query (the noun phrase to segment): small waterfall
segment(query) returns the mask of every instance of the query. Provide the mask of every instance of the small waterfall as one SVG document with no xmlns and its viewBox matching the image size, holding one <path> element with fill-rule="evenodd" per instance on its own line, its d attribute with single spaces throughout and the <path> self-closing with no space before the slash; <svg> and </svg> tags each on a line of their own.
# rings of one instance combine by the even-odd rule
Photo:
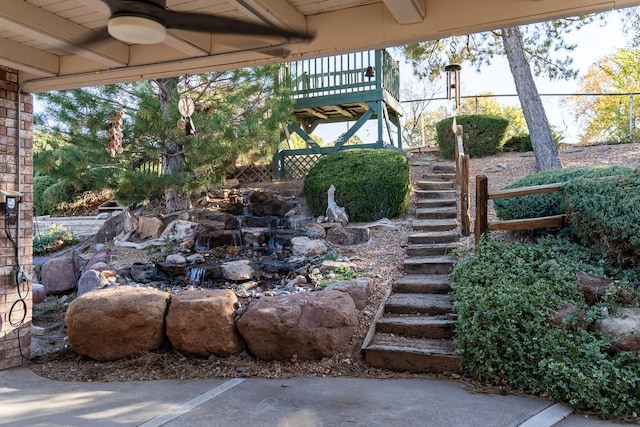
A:
<svg viewBox="0 0 640 427">
<path fill-rule="evenodd" d="M 239 228 L 236 233 L 232 233 L 233 245 L 235 247 L 245 246 L 244 245 L 244 243 L 242 234 L 242 230 Z"/>
<path fill-rule="evenodd" d="M 242 200 L 243 207 L 242 210 L 242 215 L 246 217 L 247 216 L 251 216 L 251 214 L 249 210 L 249 198 L 248 196 L 244 196 Z"/>
<path fill-rule="evenodd" d="M 196 267 L 190 267 L 187 273 L 187 278 L 190 283 L 195 284 L 202 284 L 203 281 L 206 273 L 206 271 L 204 268 Z"/>
<path fill-rule="evenodd" d="M 196 240 L 196 250 L 203 251 L 207 251 L 211 249 L 211 238 L 212 237 L 204 235 L 206 236 L 198 236 Z"/>
</svg>

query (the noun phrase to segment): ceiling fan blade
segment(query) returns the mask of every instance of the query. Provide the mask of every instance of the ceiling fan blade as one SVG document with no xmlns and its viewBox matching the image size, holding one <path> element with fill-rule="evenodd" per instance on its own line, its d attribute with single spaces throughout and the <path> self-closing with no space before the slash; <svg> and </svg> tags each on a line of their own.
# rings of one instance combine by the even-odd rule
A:
<svg viewBox="0 0 640 427">
<path fill-rule="evenodd" d="M 290 39 L 307 40 L 311 39 L 315 37 L 302 32 L 294 31 L 262 24 L 238 20 L 219 16 L 186 12 L 173 12 L 165 9 L 158 17 L 165 24 L 167 29 L 175 29 L 223 34 L 253 35 L 258 36 L 282 37 Z"/>
<path fill-rule="evenodd" d="M 89 35 L 81 39 L 75 40 L 73 42 L 73 46 L 77 49 L 81 49 L 82 47 L 89 46 L 104 40 L 112 40 L 113 38 L 109 33 L 107 27 L 94 31 Z"/>
</svg>

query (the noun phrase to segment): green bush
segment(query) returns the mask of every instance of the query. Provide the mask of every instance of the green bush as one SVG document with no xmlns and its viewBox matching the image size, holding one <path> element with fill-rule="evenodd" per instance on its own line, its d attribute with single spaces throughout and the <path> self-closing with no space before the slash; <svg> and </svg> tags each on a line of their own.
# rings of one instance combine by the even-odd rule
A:
<svg viewBox="0 0 640 427">
<path fill-rule="evenodd" d="M 461 115 L 456 117 L 456 124 L 463 126 L 463 143 L 465 154 L 468 154 L 472 157 L 480 157 L 501 151 L 504 140 L 509 123 L 508 119 L 502 117 L 489 115 Z M 452 126 L 453 118 L 448 118 L 440 121 L 436 125 L 437 139 L 439 148 L 441 155 L 445 158 L 451 159 L 455 157 L 455 153 L 456 137 L 452 130 Z"/>
<path fill-rule="evenodd" d="M 561 214 L 565 213 L 565 207 L 562 190 L 559 192 L 549 193 L 515 197 L 511 198 L 494 200 L 493 205 L 497 215 L 502 220 L 507 220 L 525 218 L 534 218 Z M 537 173 L 526 176 L 505 186 L 504 189 L 508 189 L 570 181 L 577 178 L 586 177 L 592 178 L 617 175 L 630 173 L 634 169 L 618 166 L 605 166 L 601 167 L 577 167 L 552 170 Z"/>
<path fill-rule="evenodd" d="M 47 175 L 34 175 L 33 191 L 34 207 L 36 215 L 44 215 L 52 213 L 53 207 L 48 204 L 45 195 L 46 190 L 55 184 L 56 180 L 51 177 Z"/>
<path fill-rule="evenodd" d="M 323 157 L 312 167 L 304 181 L 304 192 L 309 210 L 315 215 L 325 215 L 327 206 L 327 190 L 332 185 L 336 187 L 335 200 L 338 205 L 345 208 L 350 221 L 374 221 L 385 217 L 390 218 L 404 214 L 409 204 L 410 188 L 410 178 L 408 158 L 401 151 L 382 149 L 350 149 L 340 151 Z"/>
<path fill-rule="evenodd" d="M 533 150 L 531 139 L 529 134 L 524 134 L 522 135 L 512 136 L 506 140 L 502 147 L 503 151 L 529 152 Z"/>
<path fill-rule="evenodd" d="M 600 276 L 609 276 L 637 288 L 637 270 L 634 275 L 615 270 L 607 271 L 598 255 L 588 253 L 582 246 L 559 239 L 545 238 L 533 243 L 521 243 L 511 245 L 485 238 L 474 255 L 458 263 L 452 273 L 452 285 L 457 313 L 455 347 L 462 355 L 465 373 L 483 381 L 502 383 L 533 393 L 545 393 L 576 408 L 596 410 L 606 414 L 630 415 L 640 407 L 640 357 L 633 353 L 619 353 L 611 357 L 605 350 L 608 344 L 605 339 L 588 331 L 602 314 L 602 306 L 588 307 L 577 284 L 576 273 L 581 271 Z M 545 321 L 548 315 L 568 301 L 585 310 L 588 329 L 554 326 Z M 631 276 L 636 282 L 627 282 Z"/>
<path fill-rule="evenodd" d="M 75 192 L 74 189 L 63 180 L 61 181 L 55 182 L 44 189 L 38 197 L 41 200 L 40 207 L 35 209 L 37 214 L 53 214 L 60 211 L 60 207 L 63 203 L 67 203 L 73 200 Z M 42 185 L 46 185 L 47 181 L 43 179 Z M 36 191 L 34 182 L 34 192 Z"/>
<path fill-rule="evenodd" d="M 568 214 L 571 219 L 572 230 L 579 237 L 587 241 L 596 243 L 600 249 L 621 264 L 635 264 L 640 262 L 640 191 L 640 171 L 636 170 L 632 173 L 601 178 L 591 178 L 575 179 L 568 183 L 564 190 L 564 201 Z"/>
<path fill-rule="evenodd" d="M 75 243 L 76 241 L 71 231 L 70 231 L 61 225 L 53 225 L 44 233 L 36 234 L 33 239 L 33 253 L 36 255 L 46 254 L 60 249 L 68 245 Z"/>
</svg>

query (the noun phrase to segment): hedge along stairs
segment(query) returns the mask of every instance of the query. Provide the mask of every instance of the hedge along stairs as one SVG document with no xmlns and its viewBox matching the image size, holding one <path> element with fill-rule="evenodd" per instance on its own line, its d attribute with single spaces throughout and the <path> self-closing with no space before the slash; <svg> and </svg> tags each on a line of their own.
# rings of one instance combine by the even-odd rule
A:
<svg viewBox="0 0 640 427">
<path fill-rule="evenodd" d="M 450 288 L 449 273 L 456 259 L 448 253 L 458 246 L 459 226 L 457 219 L 457 205 L 454 166 L 446 166 L 433 167 L 414 186 L 416 190 L 417 204 L 413 226 L 413 233 L 409 235 L 404 266 L 405 275 L 395 280 L 377 314 L 363 345 L 366 362 L 376 367 L 394 370 L 425 372 L 447 372 L 460 370 L 461 358 L 453 349 L 451 338 L 454 332 L 453 302 L 448 295 Z"/>
</svg>

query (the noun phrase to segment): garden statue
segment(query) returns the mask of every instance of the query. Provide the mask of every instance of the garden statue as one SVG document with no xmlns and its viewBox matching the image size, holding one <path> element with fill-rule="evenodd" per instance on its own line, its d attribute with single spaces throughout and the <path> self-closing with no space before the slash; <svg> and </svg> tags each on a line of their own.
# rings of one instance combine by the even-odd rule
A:
<svg viewBox="0 0 640 427">
<path fill-rule="evenodd" d="M 336 203 L 334 199 L 336 188 L 332 184 L 328 190 L 328 206 L 326 212 L 326 222 L 338 222 L 342 224 L 342 226 L 346 226 L 349 221 L 345 208 L 339 207 Z"/>
</svg>

